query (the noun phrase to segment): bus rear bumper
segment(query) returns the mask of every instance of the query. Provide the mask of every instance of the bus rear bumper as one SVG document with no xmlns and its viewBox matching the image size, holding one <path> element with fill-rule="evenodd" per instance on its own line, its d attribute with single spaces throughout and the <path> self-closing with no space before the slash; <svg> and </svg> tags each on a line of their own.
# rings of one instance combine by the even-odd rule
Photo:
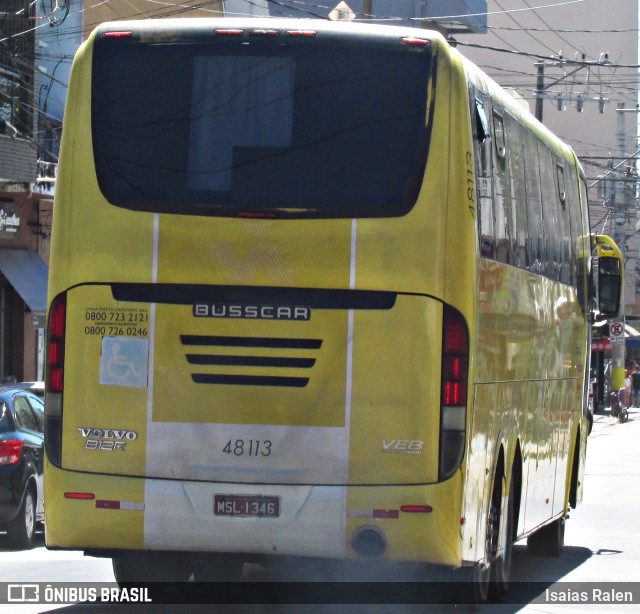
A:
<svg viewBox="0 0 640 614">
<path fill-rule="evenodd" d="M 452 491 L 458 491 L 457 478 L 443 484 L 398 487 L 256 485 L 158 480 L 75 473 L 48 466 L 45 483 L 46 541 L 49 548 L 107 551 L 138 550 L 235 553 L 250 555 L 273 555 L 313 557 L 335 559 L 377 558 L 398 561 L 411 561 L 460 566 L 460 519 L 449 514 Z M 427 513 L 401 512 L 404 502 L 430 501 L 432 509 Z M 65 492 L 55 486 L 64 484 Z"/>
</svg>

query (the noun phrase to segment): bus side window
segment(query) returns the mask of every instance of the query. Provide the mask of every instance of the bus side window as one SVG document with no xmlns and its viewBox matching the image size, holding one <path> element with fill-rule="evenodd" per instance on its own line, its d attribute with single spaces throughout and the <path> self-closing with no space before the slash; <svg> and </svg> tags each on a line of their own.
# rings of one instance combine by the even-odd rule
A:
<svg viewBox="0 0 640 614">
<path fill-rule="evenodd" d="M 497 156 L 499 160 L 501 160 L 500 164 L 504 169 L 504 163 L 506 156 L 506 147 L 504 125 L 503 116 L 495 110 L 493 115 L 494 125 L 494 137 Z"/>
<path fill-rule="evenodd" d="M 556 187 L 557 185 L 556 199 L 559 225 L 558 226 L 558 234 L 561 260 L 560 261 L 559 281 L 566 284 L 572 284 L 572 278 L 571 271 L 572 267 L 573 249 L 571 237 L 571 229 L 564 171 L 563 161 L 557 160 L 555 165 L 556 175 Z"/>
<path fill-rule="evenodd" d="M 529 236 L 527 214 L 525 184 L 525 177 L 522 138 L 522 129 L 520 123 L 509 114 L 505 114 L 504 119 L 508 156 L 508 174 L 511 184 L 511 191 L 512 235 L 514 239 L 512 264 L 520 268 L 527 268 L 527 245 Z"/>
<path fill-rule="evenodd" d="M 589 230 L 588 224 L 585 218 L 588 205 L 586 181 L 583 176 L 580 176 L 578 188 L 580 203 L 580 214 L 581 222 L 578 233 L 576 251 L 576 281 L 578 297 L 582 310 L 583 314 L 589 314 L 592 308 L 594 280 L 593 279 L 593 271 L 591 267 L 591 253 Z"/>
<path fill-rule="evenodd" d="M 513 227 L 511 207 L 511 189 L 506 167 L 507 151 L 503 116 L 494 108 L 493 116 L 494 136 L 494 159 L 495 163 L 494 170 L 494 207 L 496 251 L 496 260 L 503 263 L 511 264 L 513 260 L 512 238 L 511 231 Z"/>
<path fill-rule="evenodd" d="M 525 162 L 526 194 L 526 207 L 528 212 L 529 238 L 527 258 L 529 271 L 539 274 L 544 274 L 544 263 L 546 259 L 543 224 L 539 165 L 536 138 L 532 132 L 525 129 L 523 133 L 523 145 Z"/>
<path fill-rule="evenodd" d="M 476 173 L 478 229 L 480 253 L 483 257 L 494 259 L 496 254 L 495 245 L 495 225 L 493 205 L 492 164 L 491 154 L 492 150 L 490 130 L 488 116 L 490 112 L 490 99 L 485 94 L 477 93 L 471 87 L 472 103 L 472 120 Z"/>
<path fill-rule="evenodd" d="M 546 260 L 544 274 L 552 280 L 560 280 L 561 257 L 559 225 L 560 221 L 557 214 L 557 205 L 555 167 L 552 151 L 538 139 L 537 145 L 540 169 L 541 191 Z"/>
<path fill-rule="evenodd" d="M 579 194 L 578 189 L 578 180 L 576 170 L 574 164 L 565 164 L 565 171 L 566 195 L 566 218 L 570 228 L 569 283 L 575 288 L 577 284 L 577 248 L 578 238 L 582 234 L 580 221 L 581 211 Z"/>
</svg>

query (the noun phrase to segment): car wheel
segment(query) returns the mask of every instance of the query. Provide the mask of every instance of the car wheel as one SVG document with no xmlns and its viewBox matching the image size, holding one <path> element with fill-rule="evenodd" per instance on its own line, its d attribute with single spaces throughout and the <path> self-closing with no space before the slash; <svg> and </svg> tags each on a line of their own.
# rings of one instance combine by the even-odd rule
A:
<svg viewBox="0 0 640 614">
<path fill-rule="evenodd" d="M 7 538 L 10 545 L 15 548 L 22 549 L 29 549 L 33 547 L 36 525 L 36 514 L 34 496 L 29 488 L 25 493 L 20 510 L 17 516 L 7 524 Z"/>
</svg>

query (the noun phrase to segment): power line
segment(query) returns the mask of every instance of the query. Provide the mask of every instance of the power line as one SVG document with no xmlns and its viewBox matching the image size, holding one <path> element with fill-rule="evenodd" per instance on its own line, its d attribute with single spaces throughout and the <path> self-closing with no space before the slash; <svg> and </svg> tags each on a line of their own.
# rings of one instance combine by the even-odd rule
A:
<svg viewBox="0 0 640 614">
<path fill-rule="evenodd" d="M 499 15 L 508 13 L 523 12 L 542 9 L 558 7 L 585 2 L 587 0 L 568 0 L 563 2 L 539 6 L 534 8 L 527 8 L 511 9 L 499 11 L 483 12 L 462 14 L 443 16 L 438 16 L 438 20 L 444 20 L 465 17 L 473 17 L 495 15 Z M 417 20 L 422 18 L 414 18 Z"/>
<path fill-rule="evenodd" d="M 483 44 L 460 41 L 450 36 L 449 41 L 455 46 L 462 46 L 474 48 L 484 49 L 497 52 L 522 56 L 540 60 L 558 60 L 558 58 L 554 58 L 536 53 L 517 50 L 512 50 Z M 605 65 L 611 68 L 631 68 L 636 69 L 640 68 L 640 64 L 622 64 L 608 63 L 599 65 Z M 596 66 L 598 62 L 586 60 L 563 60 L 573 65 Z"/>
</svg>

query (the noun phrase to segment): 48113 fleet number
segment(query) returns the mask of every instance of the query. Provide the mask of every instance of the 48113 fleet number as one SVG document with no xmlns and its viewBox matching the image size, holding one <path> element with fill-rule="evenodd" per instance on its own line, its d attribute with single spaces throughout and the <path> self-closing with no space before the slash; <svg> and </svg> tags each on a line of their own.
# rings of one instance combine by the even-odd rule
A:
<svg viewBox="0 0 640 614">
<path fill-rule="evenodd" d="M 238 456 L 260 456 L 267 457 L 271 455 L 272 447 L 272 442 L 269 440 L 256 440 L 250 439 L 248 440 L 238 439 L 236 440 L 229 440 L 224 447 L 222 451 L 227 454 Z"/>
</svg>

